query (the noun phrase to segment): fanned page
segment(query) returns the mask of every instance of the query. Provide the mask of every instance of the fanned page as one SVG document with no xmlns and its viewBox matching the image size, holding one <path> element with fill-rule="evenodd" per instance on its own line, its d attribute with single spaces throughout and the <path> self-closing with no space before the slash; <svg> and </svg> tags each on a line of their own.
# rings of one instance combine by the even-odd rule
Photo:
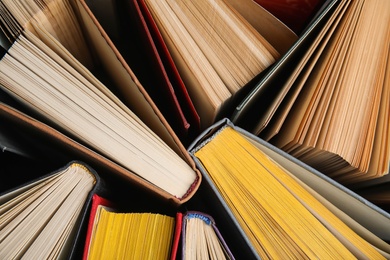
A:
<svg viewBox="0 0 390 260">
<path fill-rule="evenodd" d="M 287 55 L 283 56 L 270 72 L 266 74 L 259 84 L 240 104 L 232 117 L 232 121 L 315 168 L 350 187 L 363 185 L 380 181 L 387 182 L 388 178 L 382 178 L 389 173 L 390 158 L 388 109 L 389 53 L 389 25 L 390 9 L 387 1 L 343 1 L 326 1 L 330 4 L 324 7 L 325 13 L 321 13 Z"/>
<path fill-rule="evenodd" d="M 291 78 L 296 77 L 297 71 L 301 70 L 304 64 L 304 60 L 307 60 L 307 53 L 311 53 L 314 47 L 324 35 L 324 32 L 334 20 L 339 12 L 338 6 L 342 5 L 340 0 L 326 0 L 321 7 L 322 11 L 310 22 L 310 24 L 299 37 L 281 57 L 261 78 L 253 88 L 240 100 L 230 118 L 236 124 L 258 135 L 258 129 L 262 129 L 268 122 L 280 103 L 291 87 Z M 262 112 L 260 113 L 253 113 L 254 110 Z"/>
<path fill-rule="evenodd" d="M 340 2 L 325 23 L 320 29 L 313 40 L 308 45 L 300 59 L 290 60 L 287 55 L 288 62 L 294 62 L 294 66 L 290 66 L 291 71 L 285 79 L 275 75 L 275 84 L 268 84 L 268 86 L 275 87 L 282 86 L 275 97 L 272 98 L 267 108 L 263 110 L 260 117 L 257 119 L 256 126 L 252 131 L 256 134 L 262 133 L 261 135 L 263 139 L 267 140 L 271 139 L 274 135 L 280 131 L 280 128 L 301 90 L 303 86 L 295 81 L 301 82 L 308 77 L 308 73 L 302 73 L 302 71 L 309 71 L 314 67 L 334 31 L 348 6 L 348 1 L 340 1 Z M 297 52 L 299 46 L 298 44 L 293 52 Z M 313 32 L 308 32 L 308 34 L 313 34 Z M 308 37 L 307 35 L 301 38 Z M 310 30 L 316 30 L 314 28 Z"/>
<path fill-rule="evenodd" d="M 302 85 L 302 90 L 294 103 L 278 133 L 268 141 L 279 147 L 341 182 L 345 184 L 358 183 L 387 174 L 390 159 L 389 154 L 389 141 L 388 98 L 389 92 L 388 75 L 390 6 L 388 1 L 352 1 L 329 42 L 321 52 L 319 58 L 310 69 L 303 70 L 294 84 Z"/>
<path fill-rule="evenodd" d="M 198 177 L 195 171 L 175 152 L 128 109 L 101 83 L 88 73 L 92 80 L 88 80 L 29 31 L 18 27 L 20 35 L 0 62 L 1 72 L 1 84 L 4 89 L 69 134 L 76 137 L 98 152 L 164 191 L 180 199 L 186 197 L 187 193 L 196 188 Z M 33 23 L 30 26 L 37 26 L 41 32 L 49 35 L 49 31 Z M 73 59 L 78 68 L 84 68 L 78 61 Z M 52 45 L 62 46 L 56 41 L 52 41 Z M 55 2 L 51 2 L 52 6 L 56 7 Z"/>
<path fill-rule="evenodd" d="M 336 216 L 307 190 L 291 177 L 287 170 L 280 166 L 230 126 L 222 127 L 222 128 L 211 137 L 193 149 L 193 153 L 213 183 L 221 196 L 260 257 L 263 259 L 288 258 L 292 257 L 313 259 L 318 258 L 351 259 L 355 258 L 362 259 L 386 259 L 379 251 Z"/>
<path fill-rule="evenodd" d="M 172 0 L 164 1 L 144 0 L 148 7 L 172 55 L 201 119 L 202 128 L 209 126 L 216 118 L 223 108 L 224 104 L 229 100 L 246 84 L 257 75 L 271 65 L 279 56 L 278 52 L 236 11 L 223 1 L 211 1 L 207 0 L 197 1 L 178 1 Z"/>
<path fill-rule="evenodd" d="M 0 228 L 1 232 L 0 255 L 1 259 L 18 259 L 22 258 L 31 259 L 66 258 L 69 254 L 66 246 L 73 237 L 74 231 L 77 227 L 79 216 L 86 201 L 96 182 L 94 174 L 85 166 L 78 162 L 69 165 L 51 174 L 40 180 L 36 180 L 30 184 L 13 191 L 10 200 L 7 192 L 0 199 L 1 203 L 0 208 Z M 7 195 L 9 199 L 2 199 Z"/>
</svg>

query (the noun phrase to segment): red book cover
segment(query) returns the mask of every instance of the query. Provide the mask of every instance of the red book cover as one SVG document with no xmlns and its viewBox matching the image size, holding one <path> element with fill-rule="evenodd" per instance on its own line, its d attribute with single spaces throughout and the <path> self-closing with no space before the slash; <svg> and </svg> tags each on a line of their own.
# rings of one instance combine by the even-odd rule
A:
<svg viewBox="0 0 390 260">
<path fill-rule="evenodd" d="M 172 246 L 171 255 L 171 260 L 175 260 L 177 256 L 178 252 L 180 239 L 181 237 L 182 225 L 183 215 L 181 212 L 177 212 L 175 222 L 175 228 Z"/>
<path fill-rule="evenodd" d="M 101 205 L 105 206 L 110 207 L 113 205 L 110 201 L 100 196 L 95 193 L 94 195 L 93 193 L 91 207 L 88 223 L 86 237 L 84 250 L 83 255 L 83 260 L 85 260 L 88 258 L 88 254 L 91 238 L 92 231 L 95 217 L 98 206 Z"/>
<path fill-rule="evenodd" d="M 171 55 L 156 24 L 155 23 L 144 1 L 134 0 L 131 1 L 129 6 L 133 14 L 138 18 L 133 20 L 138 21 L 138 26 L 143 36 L 145 45 L 144 48 L 146 48 L 152 53 L 151 58 L 157 71 L 153 72 L 162 79 L 160 84 L 164 84 L 166 89 L 170 92 L 170 102 L 175 106 L 176 113 L 180 114 L 175 116 L 176 120 L 180 118 L 188 132 L 188 138 L 190 141 L 200 133 L 200 119 L 198 114 L 189 95 Z M 167 107 L 170 104 L 166 104 Z"/>
<path fill-rule="evenodd" d="M 293 31 L 298 34 L 302 32 L 303 30 L 308 24 L 325 0 L 271 0 L 255 0 L 258 4 L 262 6 L 288 26 Z"/>
</svg>

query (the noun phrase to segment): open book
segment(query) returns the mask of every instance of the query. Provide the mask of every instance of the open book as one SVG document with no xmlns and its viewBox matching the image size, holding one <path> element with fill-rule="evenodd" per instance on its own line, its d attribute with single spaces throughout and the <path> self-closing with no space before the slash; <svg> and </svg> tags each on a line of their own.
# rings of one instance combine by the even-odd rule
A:
<svg viewBox="0 0 390 260">
<path fill-rule="evenodd" d="M 75 242 L 75 238 L 79 229 L 81 218 L 86 208 L 86 202 L 90 200 L 92 192 L 98 184 L 99 178 L 96 173 L 82 162 L 74 161 L 60 169 L 49 174 L 45 174 L 41 177 L 4 193 L 0 197 L 0 228 L 1 232 L 0 254 L 2 259 L 13 259 L 25 257 L 31 259 L 65 258 L 69 256 Z"/>
<path fill-rule="evenodd" d="M 388 1 L 363 1 L 330 1 L 325 10 L 303 35 L 298 42 L 248 95 L 237 108 L 231 119 L 236 124 L 259 136 L 346 185 L 359 185 L 370 180 L 380 178 L 388 174 L 390 162 L 389 100 L 390 96 L 389 71 L 389 40 L 390 8 Z"/>
<path fill-rule="evenodd" d="M 183 147 L 167 124 L 165 130 L 166 134 L 159 136 L 153 131 L 131 110 L 120 101 L 109 88 L 98 80 L 79 60 L 88 65 L 88 50 L 77 49 L 79 42 L 83 42 L 83 35 L 74 9 L 69 1 L 49 1 L 44 5 L 40 5 L 34 1 L 29 2 L 34 8 L 28 9 L 22 16 L 20 11 L 26 8 L 18 1 L 4 1 L 1 8 L 8 9 L 5 21 L 9 23 L 3 27 L 14 42 L 0 62 L 1 86 L 7 92 L 58 129 L 123 167 L 139 178 L 144 179 L 162 191 L 181 201 L 188 199 L 200 183 L 200 176 Z M 160 127 L 165 119 L 152 109 L 153 104 L 140 97 L 134 104 L 147 105 L 144 116 L 152 114 L 147 120 L 156 120 Z M 8 27 L 11 23 L 16 27 Z"/>
<path fill-rule="evenodd" d="M 267 259 L 299 257 L 318 258 L 328 258 L 332 256 L 336 259 L 358 258 L 385 259 L 389 257 L 390 248 L 386 241 L 389 239 L 390 215 L 357 195 L 287 154 L 232 124 L 226 119 L 207 129 L 204 133 L 189 149 L 202 173 L 207 184 L 202 191 L 203 197 L 220 224 L 226 224 L 220 230 L 234 234 L 235 253 L 241 254 L 245 251 L 247 256 L 251 255 L 256 258 Z M 236 234 L 232 230 L 239 230 Z"/>
</svg>

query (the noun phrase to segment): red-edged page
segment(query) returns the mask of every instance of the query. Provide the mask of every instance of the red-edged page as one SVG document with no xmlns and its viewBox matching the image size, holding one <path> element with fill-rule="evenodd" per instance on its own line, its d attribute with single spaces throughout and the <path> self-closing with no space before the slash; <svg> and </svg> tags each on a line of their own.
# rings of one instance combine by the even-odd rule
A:
<svg viewBox="0 0 390 260">
<path fill-rule="evenodd" d="M 87 230 L 85 244 L 83 255 L 83 260 L 87 259 L 91 238 L 92 231 L 95 217 L 98 206 L 101 205 L 109 207 L 113 206 L 112 205 L 112 203 L 108 200 L 100 196 L 95 193 L 94 195 L 93 193 L 91 207 Z"/>
<path fill-rule="evenodd" d="M 160 66 L 160 68 L 167 77 L 167 80 L 171 87 L 174 95 L 177 99 L 184 114 L 191 126 L 189 137 L 191 140 L 200 134 L 200 118 L 195 108 L 176 66 L 159 30 L 152 16 L 143 0 L 133 0 L 134 7 L 138 14 L 144 30 L 150 42 L 151 46 L 156 53 L 155 57 Z"/>
<path fill-rule="evenodd" d="M 179 211 L 176 215 L 175 222 L 175 227 L 173 240 L 171 254 L 171 260 L 175 260 L 177 256 L 179 247 L 180 237 L 181 239 L 182 224 L 183 214 L 180 212 Z"/>
</svg>

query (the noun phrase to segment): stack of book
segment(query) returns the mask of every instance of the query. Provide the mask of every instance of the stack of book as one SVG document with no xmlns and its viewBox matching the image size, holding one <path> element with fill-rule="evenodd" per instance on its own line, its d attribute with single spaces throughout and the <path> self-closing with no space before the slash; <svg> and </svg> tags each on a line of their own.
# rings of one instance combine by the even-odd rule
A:
<svg viewBox="0 0 390 260">
<path fill-rule="evenodd" d="M 3 53 L 0 62 L 0 172 L 4 177 L 0 185 L 0 258 L 69 258 L 73 259 L 122 258 L 174 259 L 329 258 L 390 259 L 390 226 L 388 178 L 390 160 L 389 101 L 390 97 L 389 70 L 390 6 L 386 0 L 355 0 L 302 1 L 304 11 L 298 20 L 282 0 L 274 1 L 280 9 L 263 1 L 241 0 L 205 0 L 193 1 L 171 0 L 96 1 L 88 0 L 0 0 L 0 45 Z"/>
</svg>

